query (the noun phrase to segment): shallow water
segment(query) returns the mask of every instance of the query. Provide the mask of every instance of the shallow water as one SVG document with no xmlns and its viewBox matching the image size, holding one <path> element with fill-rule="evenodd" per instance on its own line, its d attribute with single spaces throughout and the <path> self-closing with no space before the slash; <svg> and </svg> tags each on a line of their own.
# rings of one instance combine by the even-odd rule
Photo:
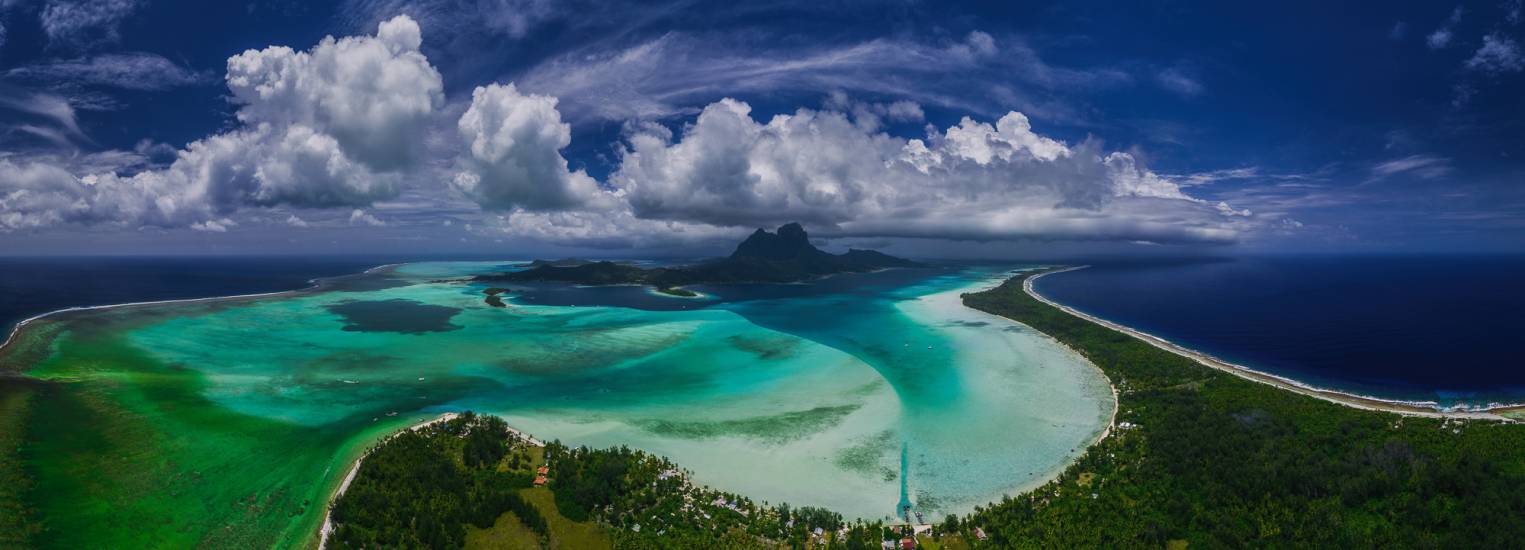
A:
<svg viewBox="0 0 1525 550">
<path fill-rule="evenodd" d="M 164 306 L 79 315 L 47 361 L 30 374 L 55 384 L 33 398 L 33 415 L 74 401 L 91 415 L 53 419 L 49 431 L 31 430 L 24 457 L 35 481 L 28 502 L 45 515 L 72 499 L 108 501 L 130 508 L 139 502 L 115 486 L 78 486 L 78 469 L 103 468 L 108 477 L 197 479 L 137 518 L 167 516 L 165 533 L 136 541 L 210 540 L 207 534 L 237 515 L 225 509 L 236 494 L 289 517 L 241 534 L 247 540 L 300 541 L 348 457 L 375 435 L 411 419 L 448 410 L 472 409 L 504 415 L 513 425 L 543 438 L 590 445 L 626 445 L 669 456 L 693 472 L 698 481 L 759 500 L 829 507 L 850 517 L 883 518 L 894 514 L 904 474 L 913 504 L 930 519 L 961 512 L 1043 482 L 1096 437 L 1113 409 L 1110 392 L 1101 372 L 1047 338 L 1021 326 L 963 307 L 957 294 L 1000 281 L 1006 271 L 969 268 L 919 269 L 834 277 L 810 285 L 735 285 L 696 287 L 707 299 L 668 298 L 636 287 L 517 286 L 503 309 L 484 304 L 483 286 L 462 281 L 467 275 L 516 267 L 497 263 L 414 263 L 315 291 L 222 304 Z M 50 518 L 48 545 L 112 542 L 112 533 L 91 526 L 97 514 L 120 513 L 88 507 Z M 62 433 L 93 434 L 100 415 L 114 417 L 121 460 L 63 455 Z"/>
</svg>

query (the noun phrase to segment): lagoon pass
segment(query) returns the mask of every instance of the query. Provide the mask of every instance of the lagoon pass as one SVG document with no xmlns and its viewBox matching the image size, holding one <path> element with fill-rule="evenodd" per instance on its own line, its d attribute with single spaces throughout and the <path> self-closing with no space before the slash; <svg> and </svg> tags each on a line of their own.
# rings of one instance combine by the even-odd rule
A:
<svg viewBox="0 0 1525 550">
<path fill-rule="evenodd" d="M 1103 433 L 1116 406 L 1101 372 L 1071 351 L 1032 329 L 964 307 L 958 295 L 999 283 L 1011 267 L 939 267 L 838 275 L 809 284 L 696 286 L 699 297 L 665 296 L 640 287 L 585 288 L 554 284 L 513 286 L 498 308 L 471 276 L 523 268 L 519 262 L 408 263 L 325 281 L 311 289 L 283 294 L 66 312 L 26 323 L 3 353 L 5 364 L 25 375 L 3 381 L 5 475 L 23 481 L 0 496 L 46 528 L 33 539 L 47 547 L 185 545 L 307 545 L 347 465 L 382 434 L 443 412 L 471 409 L 496 414 L 541 439 L 591 446 L 626 445 L 673 458 L 701 483 L 763 501 L 826 507 L 850 517 L 888 519 L 906 501 L 929 520 L 976 507 L 1045 483 Z"/>
</svg>

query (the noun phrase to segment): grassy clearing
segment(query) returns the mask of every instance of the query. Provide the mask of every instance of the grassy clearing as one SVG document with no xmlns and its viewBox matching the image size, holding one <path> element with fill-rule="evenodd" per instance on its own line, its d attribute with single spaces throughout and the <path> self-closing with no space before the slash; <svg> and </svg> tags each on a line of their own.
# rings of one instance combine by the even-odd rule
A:
<svg viewBox="0 0 1525 550">
<path fill-rule="evenodd" d="M 533 487 L 519 492 L 536 507 L 547 521 L 551 535 L 549 548 L 554 549 L 580 550 L 585 549 L 593 550 L 612 548 L 612 541 L 605 529 L 591 523 L 570 521 L 557 510 L 553 493 L 545 487 Z"/>
<path fill-rule="evenodd" d="M 517 550 L 541 548 L 541 541 L 539 535 L 530 530 L 511 512 L 507 512 L 500 516 L 492 527 L 483 530 L 468 524 L 464 548 L 468 550 Z"/>
</svg>

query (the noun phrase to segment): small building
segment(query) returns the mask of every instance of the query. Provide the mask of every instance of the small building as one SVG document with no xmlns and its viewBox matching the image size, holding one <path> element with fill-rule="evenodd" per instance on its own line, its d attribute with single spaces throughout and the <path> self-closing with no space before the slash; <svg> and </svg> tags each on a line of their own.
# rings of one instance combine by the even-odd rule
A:
<svg viewBox="0 0 1525 550">
<path fill-rule="evenodd" d="M 546 466 L 542 466 L 537 469 L 537 473 L 542 476 L 546 476 L 549 472 L 549 468 Z"/>
<path fill-rule="evenodd" d="M 987 536 L 983 529 L 979 527 L 975 527 L 974 531 L 975 535 L 978 540 L 983 541 L 987 540 Z"/>
<path fill-rule="evenodd" d="M 546 475 L 537 475 L 534 481 L 534 485 L 538 487 L 546 485 L 547 481 Z"/>
<path fill-rule="evenodd" d="M 916 547 L 916 543 L 915 539 L 910 537 L 905 537 L 901 541 L 900 547 L 904 550 L 912 550 Z"/>
</svg>

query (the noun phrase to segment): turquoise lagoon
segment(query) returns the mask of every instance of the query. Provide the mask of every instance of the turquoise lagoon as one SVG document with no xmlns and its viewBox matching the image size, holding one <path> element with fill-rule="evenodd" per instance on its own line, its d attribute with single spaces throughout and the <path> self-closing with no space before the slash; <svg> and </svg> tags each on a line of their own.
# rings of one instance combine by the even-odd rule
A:
<svg viewBox="0 0 1525 550">
<path fill-rule="evenodd" d="M 812 284 L 699 286 L 703 299 L 668 297 L 635 287 L 580 288 L 554 285 L 515 287 L 505 308 L 491 307 L 483 301 L 486 285 L 466 280 L 473 274 L 519 268 L 512 262 L 402 264 L 332 281 L 313 290 L 215 304 L 171 305 L 116 312 L 114 340 L 170 369 L 137 380 L 193 374 L 196 405 L 310 436 L 326 455 L 349 456 L 364 440 L 334 434 L 381 430 L 424 415 L 466 409 L 494 413 L 541 439 L 596 446 L 625 445 L 668 456 L 692 472 L 696 481 L 762 501 L 821 506 L 861 519 L 891 518 L 901 497 L 902 471 L 914 505 L 931 520 L 1035 487 L 1053 476 L 1102 433 L 1116 404 L 1101 371 L 1058 343 L 1024 326 L 963 307 L 958 294 L 997 284 L 1010 269 L 950 267 L 835 276 Z M 81 368 L 52 366 L 31 373 L 44 379 L 81 380 Z M 344 470 L 330 465 L 322 476 L 330 485 Z M 227 469 L 238 470 L 236 458 L 219 458 Z M 96 374 L 101 387 L 114 387 L 110 376 Z M 51 482 L 39 475 L 39 491 Z"/>
</svg>

